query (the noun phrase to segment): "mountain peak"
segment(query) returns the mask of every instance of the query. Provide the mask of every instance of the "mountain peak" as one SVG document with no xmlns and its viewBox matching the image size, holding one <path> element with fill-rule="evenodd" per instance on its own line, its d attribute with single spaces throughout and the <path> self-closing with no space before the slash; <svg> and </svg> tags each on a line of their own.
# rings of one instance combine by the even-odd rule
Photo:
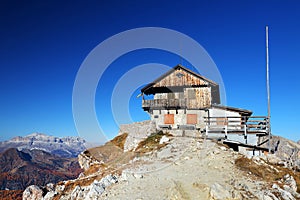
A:
<svg viewBox="0 0 300 200">
<path fill-rule="evenodd" d="M 35 132 L 25 136 L 19 136 L 15 137 L 10 140 L 2 142 L 0 142 L 0 152 L 2 152 L 9 148 L 17 148 L 18 150 L 31 149 L 36 149 L 41 150 L 57 155 L 64 157 L 76 157 L 78 154 L 86 149 L 86 144 L 85 140 L 79 137 L 63 137 L 63 138 L 52 136 L 47 135 L 43 133 L 39 133 Z"/>
<path fill-rule="evenodd" d="M 24 137 L 33 137 L 42 136 L 43 137 L 48 136 L 48 135 L 44 133 L 34 132 Z"/>
</svg>

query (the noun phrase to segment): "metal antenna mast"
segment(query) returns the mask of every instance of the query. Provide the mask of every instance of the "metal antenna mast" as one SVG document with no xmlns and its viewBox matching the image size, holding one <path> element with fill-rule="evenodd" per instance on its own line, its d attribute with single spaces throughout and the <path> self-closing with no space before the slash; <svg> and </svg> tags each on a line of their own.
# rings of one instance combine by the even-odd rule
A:
<svg viewBox="0 0 300 200">
<path fill-rule="evenodd" d="M 267 40 L 269 40 L 268 33 L 268 26 L 266 26 L 266 68 L 267 84 L 266 82 L 267 86 L 267 91 L 268 107 L 268 134 L 269 138 L 267 139 L 269 139 L 268 143 L 269 153 L 271 152 L 271 128 L 270 121 L 271 123 L 270 116 L 270 91 L 269 74 L 269 44 L 268 46 L 269 41 Z"/>
</svg>

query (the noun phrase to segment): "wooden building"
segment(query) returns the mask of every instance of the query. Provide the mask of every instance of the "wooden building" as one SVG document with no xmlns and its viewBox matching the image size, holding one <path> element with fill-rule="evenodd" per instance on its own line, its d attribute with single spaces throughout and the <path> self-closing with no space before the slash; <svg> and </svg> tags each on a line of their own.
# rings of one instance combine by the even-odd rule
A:
<svg viewBox="0 0 300 200">
<path fill-rule="evenodd" d="M 142 108 L 149 113 L 153 122 L 155 122 L 157 129 L 166 129 L 174 135 L 190 133 L 190 136 L 195 136 L 195 134 L 200 132 L 208 137 L 222 139 L 229 144 L 239 149 L 245 149 L 250 155 L 266 150 L 260 146 L 265 143 L 262 138 L 270 133 L 268 129 L 269 125 L 269 119 L 265 116 L 252 116 L 252 111 L 243 109 L 225 106 L 221 104 L 220 99 L 219 85 L 213 81 L 206 78 L 186 68 L 181 65 L 177 65 L 172 69 L 141 89 L 143 99 L 142 104 Z"/>
<path fill-rule="evenodd" d="M 250 111 L 236 108 L 221 106 L 220 98 L 219 85 L 213 81 L 206 78 L 180 65 L 178 65 L 151 83 L 142 88 L 141 90 L 143 97 L 142 107 L 145 111 L 149 112 L 152 120 L 155 121 L 158 129 L 162 128 L 177 129 L 205 129 L 205 117 L 222 116 L 249 116 L 253 113 Z M 144 95 L 154 95 L 153 99 L 145 100 Z"/>
</svg>

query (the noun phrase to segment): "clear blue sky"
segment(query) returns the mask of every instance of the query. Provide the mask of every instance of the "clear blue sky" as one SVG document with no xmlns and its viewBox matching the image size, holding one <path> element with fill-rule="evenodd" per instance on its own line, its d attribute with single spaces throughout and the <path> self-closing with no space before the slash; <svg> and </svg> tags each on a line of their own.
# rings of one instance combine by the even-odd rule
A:
<svg viewBox="0 0 300 200">
<path fill-rule="evenodd" d="M 35 131 L 58 136 L 77 135 L 72 114 L 72 91 L 76 74 L 81 64 L 90 51 L 101 42 L 113 35 L 126 30 L 141 27 L 162 27 L 172 29 L 183 33 L 194 39 L 204 47 L 216 64 L 222 76 L 225 85 L 228 105 L 252 110 L 255 115 L 265 115 L 267 111 L 266 107 L 265 70 L 265 25 L 269 25 L 270 39 L 271 111 L 273 133 L 295 140 L 300 140 L 300 129 L 298 125 L 300 107 L 299 102 L 300 96 L 299 91 L 300 81 L 299 77 L 300 51 L 300 1 L 220 1 L 213 0 L 207 1 L 115 1 L 22 1 L 6 0 L 1 2 L 0 16 L 0 140 L 5 140 L 18 135 L 25 135 Z M 110 108 L 110 96 L 115 82 L 131 67 L 151 62 L 161 63 L 172 67 L 179 63 L 178 57 L 161 51 L 145 51 L 131 53 L 120 58 L 108 69 L 100 83 L 106 85 L 106 90 L 97 91 L 96 100 L 97 115 L 105 124 L 104 131 L 109 138 L 117 134 L 117 128 L 114 123 Z M 147 116 L 140 107 L 140 100 L 134 97 L 130 103 L 130 110 L 134 120 L 145 120 Z"/>
</svg>

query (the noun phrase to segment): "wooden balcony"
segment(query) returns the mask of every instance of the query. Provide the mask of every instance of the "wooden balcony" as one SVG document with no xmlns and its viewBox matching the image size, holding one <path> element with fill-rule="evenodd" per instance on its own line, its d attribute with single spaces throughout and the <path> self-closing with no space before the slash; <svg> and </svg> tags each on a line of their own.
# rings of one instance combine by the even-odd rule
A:
<svg viewBox="0 0 300 200">
<path fill-rule="evenodd" d="M 184 99 L 156 99 L 152 100 L 143 100 L 142 102 L 142 106 L 144 110 L 155 109 L 162 108 L 186 108 L 186 100 Z"/>
</svg>

